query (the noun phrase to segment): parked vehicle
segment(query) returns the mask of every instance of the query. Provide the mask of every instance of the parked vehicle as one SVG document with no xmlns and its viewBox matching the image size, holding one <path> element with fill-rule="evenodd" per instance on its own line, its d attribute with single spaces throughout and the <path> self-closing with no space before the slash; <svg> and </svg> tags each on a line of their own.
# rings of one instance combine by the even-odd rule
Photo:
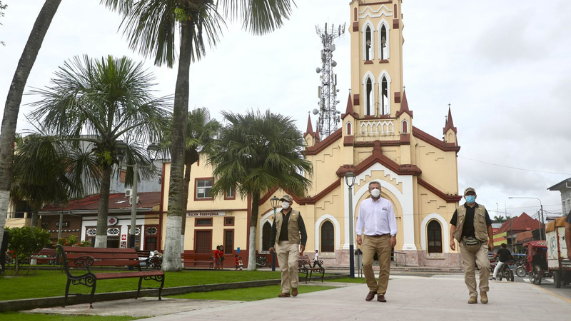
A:
<svg viewBox="0 0 571 321">
<path fill-rule="evenodd" d="M 568 284 L 571 283 L 571 261 L 567 257 L 567 252 L 566 243 L 564 238 L 565 234 L 565 218 L 562 217 L 548 223 L 546 227 L 547 253 L 547 263 L 549 272 L 553 275 L 555 287 L 559 288 Z"/>
<path fill-rule="evenodd" d="M 547 245 L 546 241 L 542 240 L 527 242 L 523 245 L 526 252 L 526 257 L 527 259 L 525 263 L 526 272 L 528 275 L 530 282 L 537 285 L 541 284 L 542 279 L 546 277 L 551 277 L 551 273 L 550 275 L 547 264 L 547 259 L 545 254 L 547 249 Z"/>
<path fill-rule="evenodd" d="M 268 267 L 271 265 L 270 260 L 268 260 L 267 256 L 264 255 L 260 255 L 256 257 L 256 266 L 259 267 Z"/>
</svg>

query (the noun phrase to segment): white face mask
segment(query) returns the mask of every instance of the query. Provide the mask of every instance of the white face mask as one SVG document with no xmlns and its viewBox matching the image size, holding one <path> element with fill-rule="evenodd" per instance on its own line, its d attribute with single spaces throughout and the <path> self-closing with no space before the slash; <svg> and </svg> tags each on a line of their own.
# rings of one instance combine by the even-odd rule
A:
<svg viewBox="0 0 571 321">
<path fill-rule="evenodd" d="M 289 202 L 284 202 L 286 201 L 282 202 L 282 208 L 284 209 L 288 209 L 290 206 Z"/>
<path fill-rule="evenodd" d="M 381 191 L 379 189 L 375 188 L 376 189 L 373 189 L 370 193 L 372 197 L 377 198 L 381 195 Z"/>
</svg>

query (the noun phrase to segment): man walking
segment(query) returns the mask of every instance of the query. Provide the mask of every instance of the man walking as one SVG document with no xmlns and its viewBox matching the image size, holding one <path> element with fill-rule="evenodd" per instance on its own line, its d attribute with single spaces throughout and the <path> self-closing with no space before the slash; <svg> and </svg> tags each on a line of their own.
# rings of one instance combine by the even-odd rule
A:
<svg viewBox="0 0 571 321">
<path fill-rule="evenodd" d="M 396 245 L 396 240 L 397 228 L 396 219 L 392 204 L 389 200 L 380 197 L 381 193 L 381 186 L 379 182 L 369 182 L 369 191 L 371 198 L 365 199 L 360 206 L 356 226 L 357 244 L 361 245 L 361 250 L 363 254 L 363 270 L 369 291 L 366 297 L 366 301 L 370 301 L 377 295 L 378 302 L 386 302 L 385 296 L 388 285 L 390 266 L 391 249 Z M 378 284 L 377 282 L 372 267 L 375 252 L 378 255 L 380 268 Z"/>
<path fill-rule="evenodd" d="M 488 256 L 488 251 L 493 251 L 493 236 L 492 223 L 488 213 L 484 206 L 475 202 L 477 196 L 474 188 L 469 187 L 464 191 L 465 204 L 456 209 L 450 222 L 451 226 L 450 231 L 450 249 L 456 250 L 455 239 L 458 241 L 463 263 L 463 267 L 465 274 L 465 283 L 468 288 L 470 297 L 467 303 L 472 304 L 477 303 L 477 295 L 475 273 L 475 264 L 477 263 L 479 270 L 481 304 L 488 304 L 487 293 L 489 289 L 488 281 L 490 264 Z"/>
<path fill-rule="evenodd" d="M 280 199 L 282 202 L 282 210 L 275 217 L 270 236 L 270 252 L 274 252 L 274 246 L 277 242 L 277 251 L 278 261 L 281 271 L 281 285 L 282 291 L 277 297 L 290 297 L 290 288 L 291 290 L 291 296 L 298 296 L 299 277 L 298 270 L 298 260 L 300 255 L 303 255 L 307 238 L 306 228 L 303 219 L 298 211 L 292 209 L 293 199 L 290 195 L 285 195 Z"/>
</svg>

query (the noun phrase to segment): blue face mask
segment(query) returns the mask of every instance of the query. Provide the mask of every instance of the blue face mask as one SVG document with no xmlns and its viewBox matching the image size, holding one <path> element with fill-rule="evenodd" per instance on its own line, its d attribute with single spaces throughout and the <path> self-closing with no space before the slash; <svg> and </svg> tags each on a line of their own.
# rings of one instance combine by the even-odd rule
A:
<svg viewBox="0 0 571 321">
<path fill-rule="evenodd" d="M 474 195 L 467 195 L 466 197 L 465 195 L 466 202 L 470 204 L 474 203 L 476 198 L 476 196 Z"/>
</svg>

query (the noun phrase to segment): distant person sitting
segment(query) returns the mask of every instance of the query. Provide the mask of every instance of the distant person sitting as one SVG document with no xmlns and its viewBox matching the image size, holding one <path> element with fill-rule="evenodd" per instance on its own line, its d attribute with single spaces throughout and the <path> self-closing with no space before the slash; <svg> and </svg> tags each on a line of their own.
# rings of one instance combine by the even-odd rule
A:
<svg viewBox="0 0 571 321">
<path fill-rule="evenodd" d="M 507 264 L 510 259 L 512 259 L 512 255 L 507 246 L 505 243 L 503 243 L 497 253 L 495 253 L 492 259 L 495 259 L 499 257 L 499 261 L 498 261 L 494 270 L 492 280 L 496 280 L 497 274 L 501 269 L 504 264 Z"/>
<path fill-rule="evenodd" d="M 242 270 L 243 268 L 243 264 L 242 257 L 239 257 L 238 264 L 239 270 Z"/>
<path fill-rule="evenodd" d="M 533 267 L 538 266 L 543 270 L 545 271 L 548 269 L 547 266 L 547 260 L 545 252 L 546 251 L 542 248 L 538 248 L 532 258 L 532 263 Z"/>
</svg>

